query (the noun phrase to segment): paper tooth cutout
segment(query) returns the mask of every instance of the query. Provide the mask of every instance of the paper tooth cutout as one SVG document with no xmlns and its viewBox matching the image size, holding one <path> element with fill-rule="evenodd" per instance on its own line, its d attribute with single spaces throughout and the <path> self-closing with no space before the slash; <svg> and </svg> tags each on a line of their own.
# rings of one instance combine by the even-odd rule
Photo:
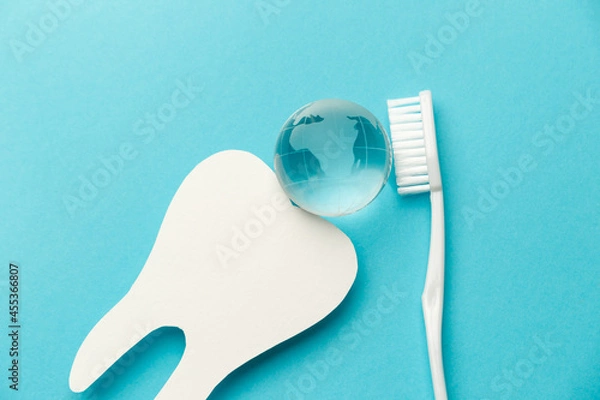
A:
<svg viewBox="0 0 600 400">
<path fill-rule="evenodd" d="M 96 325 L 84 340 L 75 358 L 70 375 L 70 387 L 75 392 L 82 392 L 101 376 L 107 369 L 134 345 L 134 341 L 158 328 L 166 326 L 179 327 L 185 333 L 186 347 L 180 362 L 156 399 L 198 399 L 208 397 L 216 385 L 231 372 L 249 360 L 317 323 L 339 305 L 353 284 L 357 270 L 356 254 L 350 239 L 332 224 L 291 205 L 270 168 L 254 155 L 240 151 L 224 151 L 207 158 L 188 175 L 177 191 L 167 211 L 145 266 L 129 291 Z"/>
</svg>

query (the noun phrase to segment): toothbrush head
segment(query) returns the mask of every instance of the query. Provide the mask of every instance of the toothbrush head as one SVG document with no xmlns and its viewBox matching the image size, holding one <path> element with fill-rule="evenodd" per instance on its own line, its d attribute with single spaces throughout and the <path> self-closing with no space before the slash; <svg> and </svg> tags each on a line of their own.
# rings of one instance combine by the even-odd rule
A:
<svg viewBox="0 0 600 400">
<path fill-rule="evenodd" d="M 431 91 L 421 91 L 419 96 L 407 98 L 388 100 L 388 112 L 389 116 L 398 192 L 401 195 L 409 195 L 442 190 L 442 185 L 437 150 Z"/>
</svg>

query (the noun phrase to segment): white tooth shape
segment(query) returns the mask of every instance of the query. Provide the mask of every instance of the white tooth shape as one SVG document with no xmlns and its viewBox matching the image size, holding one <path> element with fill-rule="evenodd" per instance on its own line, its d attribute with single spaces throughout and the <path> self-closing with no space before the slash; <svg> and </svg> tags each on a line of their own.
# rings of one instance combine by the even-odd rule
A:
<svg viewBox="0 0 600 400">
<path fill-rule="evenodd" d="M 349 238 L 332 224 L 323 219 L 292 206 L 282 190 L 272 170 L 257 157 L 247 152 L 230 150 L 215 154 L 203 161 L 185 178 L 169 206 L 148 259 L 130 290 L 91 330 L 76 354 L 69 378 L 70 388 L 75 392 L 83 392 L 140 339 L 156 329 L 167 326 L 180 328 L 185 334 L 186 347 L 180 362 L 156 399 L 199 399 L 208 397 L 216 385 L 232 371 L 263 352 L 305 330 L 325 317 L 338 306 L 350 290 L 357 273 L 357 261 L 354 248 Z"/>
</svg>

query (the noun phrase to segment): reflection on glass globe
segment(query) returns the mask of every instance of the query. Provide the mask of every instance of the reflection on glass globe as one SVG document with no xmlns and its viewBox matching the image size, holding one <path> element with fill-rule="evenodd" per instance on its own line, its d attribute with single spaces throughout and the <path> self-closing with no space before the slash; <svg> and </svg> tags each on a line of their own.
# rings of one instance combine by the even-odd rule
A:
<svg viewBox="0 0 600 400">
<path fill-rule="evenodd" d="M 376 197 L 388 179 L 392 162 L 390 144 L 386 131 L 374 115 L 360 105 L 348 101 L 336 99 L 326 99 L 313 102 L 297 110 L 286 122 L 282 128 L 276 144 L 274 164 L 277 177 L 284 190 L 293 202 L 302 208 L 314 214 L 325 216 L 340 216 L 354 212 L 364 207 Z"/>
</svg>

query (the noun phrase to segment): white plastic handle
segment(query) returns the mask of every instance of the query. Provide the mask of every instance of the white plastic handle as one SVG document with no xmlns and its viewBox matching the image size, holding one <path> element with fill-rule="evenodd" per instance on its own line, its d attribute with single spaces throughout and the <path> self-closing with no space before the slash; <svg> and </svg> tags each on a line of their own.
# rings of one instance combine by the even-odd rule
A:
<svg viewBox="0 0 600 400">
<path fill-rule="evenodd" d="M 431 191 L 431 235 L 428 265 L 424 290 L 422 296 L 422 304 L 426 331 L 429 359 L 434 392 L 436 400 L 446 400 L 447 396 L 442 355 L 442 325 L 444 290 L 444 262 L 445 252 L 444 229 L 444 216 L 443 195 L 441 190 Z"/>
</svg>

